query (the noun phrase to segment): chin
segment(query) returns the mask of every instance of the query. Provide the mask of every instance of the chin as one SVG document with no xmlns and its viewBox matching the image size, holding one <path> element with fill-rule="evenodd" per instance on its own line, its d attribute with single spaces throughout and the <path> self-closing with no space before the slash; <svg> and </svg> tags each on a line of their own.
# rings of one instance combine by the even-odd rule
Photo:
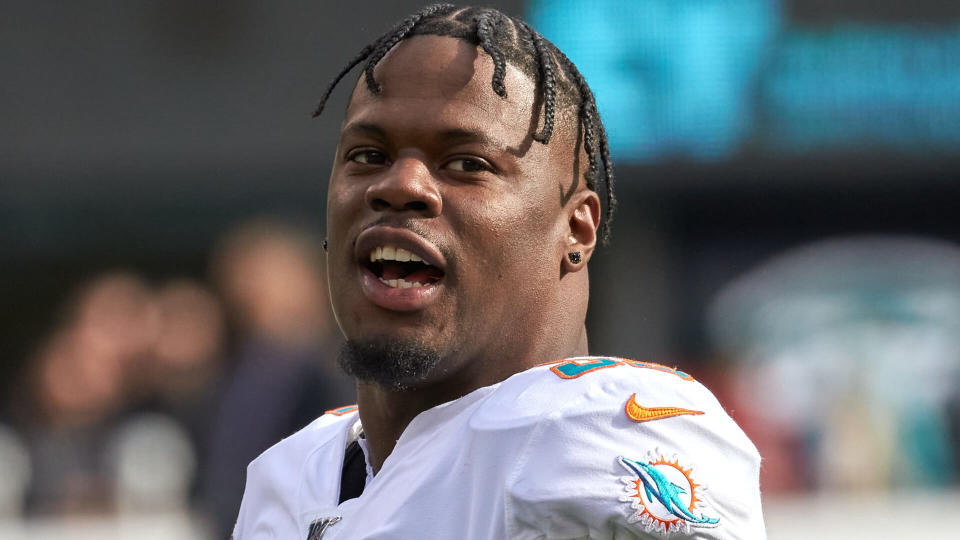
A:
<svg viewBox="0 0 960 540">
<path fill-rule="evenodd" d="M 340 367 L 349 375 L 361 381 L 376 384 L 388 389 L 400 391 L 410 389 L 427 383 L 435 372 L 442 358 L 441 352 L 418 339 L 397 337 L 371 337 L 360 339 L 348 339 L 342 348 L 338 360 Z"/>
</svg>

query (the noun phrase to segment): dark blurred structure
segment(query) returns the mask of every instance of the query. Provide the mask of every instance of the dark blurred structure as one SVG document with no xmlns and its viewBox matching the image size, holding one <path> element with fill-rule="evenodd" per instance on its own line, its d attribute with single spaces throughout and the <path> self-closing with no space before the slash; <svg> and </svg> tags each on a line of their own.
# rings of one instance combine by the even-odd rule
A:
<svg viewBox="0 0 960 540">
<path fill-rule="evenodd" d="M 891 235 L 944 245 L 960 244 L 960 3 L 935 0 L 781 0 L 612 1 L 506 0 L 491 3 L 509 13 L 525 13 L 579 63 L 593 86 L 614 140 L 621 211 L 613 227 L 613 243 L 592 260 L 593 296 L 588 322 L 592 351 L 678 364 L 717 388 L 725 404 L 742 409 L 735 400 L 751 377 L 741 371 L 751 357 L 720 344 L 707 314 L 720 293 L 791 250 L 838 238 Z M 278 215 L 313 230 L 323 230 L 325 186 L 340 119 L 335 113 L 311 122 L 308 115 L 330 77 L 372 37 L 423 2 L 216 2 L 208 0 L 158 2 L 108 0 L 53 4 L 5 1 L 0 22 L 0 116 L 0 301 L 0 356 L 0 397 L 6 402 L 23 389 L 15 383 L 53 363 L 82 380 L 83 361 L 56 359 L 64 341 L 89 339 L 58 332 L 57 309 L 79 284 L 116 267 L 131 268 L 151 283 L 203 278 L 211 248 L 232 225 L 255 215 Z M 141 383 L 125 389 L 150 413 L 171 396 L 192 394 L 174 381 L 223 367 L 242 380 L 242 365 L 272 358 L 245 329 L 223 363 L 194 364 L 186 350 L 204 346 L 174 346 L 163 377 L 173 386 L 153 394 Z M 775 439 L 770 463 L 814 463 L 814 445 L 793 436 Z M 96 418 L 115 408 L 110 375 L 85 388 L 93 404 L 74 418 Z M 958 396 L 946 400 L 947 445 L 959 457 Z M 783 478 L 779 489 L 827 488 L 829 483 Z M 169 308 L 203 320 L 203 309 L 170 299 Z M 343 109 L 348 90 L 341 87 L 327 109 L 332 113 Z M 152 332 L 162 332 L 162 309 L 151 303 Z M 943 475 L 892 484 L 938 486 Z M 236 486 L 221 488 L 222 501 L 239 500 Z M 851 446 L 877 464 L 883 452 Z M 146 418 L 172 441 L 175 431 Z M 217 474 L 197 456 L 200 474 Z M 110 361 L 101 359 L 96 371 L 110 374 Z M 777 434 L 767 423 L 754 437 Z"/>
</svg>

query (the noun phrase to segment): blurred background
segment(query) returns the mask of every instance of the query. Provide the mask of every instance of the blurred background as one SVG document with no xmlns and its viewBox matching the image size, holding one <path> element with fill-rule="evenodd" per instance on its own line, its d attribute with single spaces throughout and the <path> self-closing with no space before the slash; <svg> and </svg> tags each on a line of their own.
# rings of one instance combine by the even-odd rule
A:
<svg viewBox="0 0 960 540">
<path fill-rule="evenodd" d="M 327 309 L 321 250 L 327 177 L 348 85 L 338 90 L 325 116 L 312 122 L 308 116 L 326 83 L 361 47 L 422 3 L 214 0 L 28 2 L 1 0 L 0 34 L 0 538 L 225 538 L 237 512 L 247 461 L 324 410 L 353 402 L 352 387 L 333 367 L 340 337 Z M 770 538 L 951 538 L 960 527 L 960 176 L 960 4 L 938 0 L 512 0 L 486 3 L 526 18 L 574 60 L 593 87 L 610 134 L 621 205 L 610 246 L 592 260 L 591 351 L 677 365 L 709 385 L 760 448 L 766 516 Z"/>
</svg>

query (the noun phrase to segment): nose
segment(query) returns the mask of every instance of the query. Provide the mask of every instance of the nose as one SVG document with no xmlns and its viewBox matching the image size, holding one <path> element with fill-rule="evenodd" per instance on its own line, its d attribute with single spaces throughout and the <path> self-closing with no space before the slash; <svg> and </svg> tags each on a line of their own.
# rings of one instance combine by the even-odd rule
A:
<svg viewBox="0 0 960 540">
<path fill-rule="evenodd" d="M 419 213 L 426 217 L 435 217 L 440 214 L 442 206 L 441 198 L 435 181 L 428 165 L 418 158 L 406 157 L 396 160 L 385 174 L 369 186 L 365 194 L 366 203 L 375 211 L 410 211 Z"/>
</svg>

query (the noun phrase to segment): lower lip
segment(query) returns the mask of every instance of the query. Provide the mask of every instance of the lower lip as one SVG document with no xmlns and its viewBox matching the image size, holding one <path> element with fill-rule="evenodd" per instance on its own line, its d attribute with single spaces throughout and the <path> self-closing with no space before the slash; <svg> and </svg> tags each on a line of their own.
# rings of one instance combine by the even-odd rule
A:
<svg viewBox="0 0 960 540">
<path fill-rule="evenodd" d="M 415 311 L 425 308 L 433 302 L 438 295 L 440 287 L 437 283 L 419 287 L 403 288 L 392 287 L 380 281 L 372 272 L 364 268 L 361 272 L 361 285 L 364 295 L 374 304 L 385 309 L 393 311 Z"/>
</svg>

